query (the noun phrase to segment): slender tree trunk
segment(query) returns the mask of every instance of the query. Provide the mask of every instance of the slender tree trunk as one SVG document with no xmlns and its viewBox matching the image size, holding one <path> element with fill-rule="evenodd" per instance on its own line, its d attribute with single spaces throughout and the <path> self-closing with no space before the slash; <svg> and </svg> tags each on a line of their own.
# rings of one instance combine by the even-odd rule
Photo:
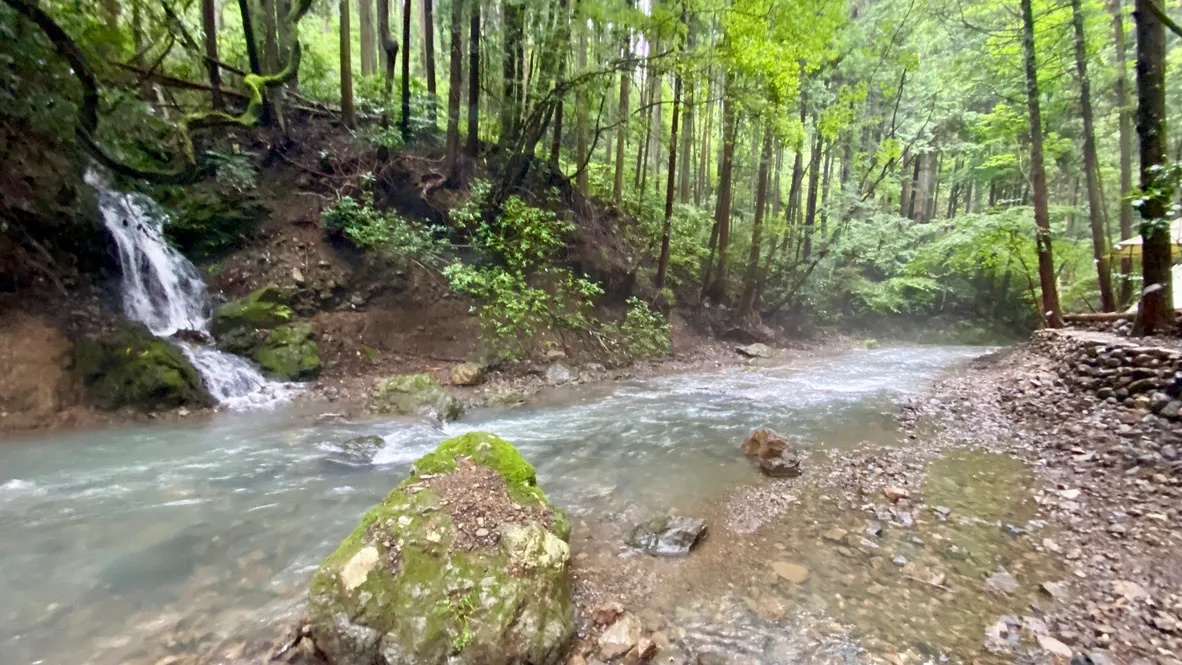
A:
<svg viewBox="0 0 1182 665">
<path fill-rule="evenodd" d="M 468 121 L 467 152 L 474 159 L 478 157 L 480 146 L 479 130 L 480 82 L 481 7 L 482 0 L 471 1 L 469 33 L 469 50 Z"/>
<path fill-rule="evenodd" d="M 1112 0 L 1110 8 L 1113 17 L 1114 45 L 1116 63 L 1115 102 L 1118 112 L 1118 132 L 1120 175 L 1119 220 L 1119 231 L 1121 240 L 1132 237 L 1133 208 L 1130 199 L 1132 188 L 1132 114 L 1128 90 L 1128 76 L 1126 58 L 1126 41 L 1123 19 L 1122 0 Z M 1122 255 L 1120 266 L 1121 277 L 1119 303 L 1126 307 L 1132 297 L 1132 283 L 1131 276 L 1133 264 L 1131 257 Z"/>
<path fill-rule="evenodd" d="M 634 188 L 640 191 L 640 201 L 644 200 L 644 193 L 641 188 L 644 178 L 647 174 L 647 168 L 646 157 L 652 131 L 652 115 L 651 110 L 653 70 L 651 63 L 645 65 L 645 76 L 640 98 L 640 106 L 645 109 L 643 116 L 645 120 L 645 130 L 644 139 L 638 147 L 636 166 L 634 173 Z"/>
<path fill-rule="evenodd" d="M 255 39 L 255 32 L 253 26 L 253 14 L 250 5 L 250 0 L 238 0 L 243 26 L 244 39 L 248 56 L 248 60 L 250 71 L 257 75 L 262 75 L 262 67 L 257 48 L 257 43 Z"/>
<path fill-rule="evenodd" d="M 919 200 L 919 193 L 922 163 L 924 159 L 924 154 L 920 153 L 913 157 L 913 166 L 908 198 L 906 204 L 906 213 L 905 217 L 915 220 L 916 218 L 917 200 Z"/>
<path fill-rule="evenodd" d="M 1147 5 L 1150 0 L 1136 0 L 1134 16 L 1136 24 L 1136 61 L 1138 105 L 1136 115 L 1136 123 L 1140 146 L 1140 169 L 1141 189 L 1148 192 L 1156 185 L 1154 168 L 1165 164 L 1167 147 L 1165 89 L 1166 52 L 1164 27 Z M 1174 329 L 1174 311 L 1172 294 L 1170 225 L 1166 210 L 1170 202 L 1151 196 L 1145 198 L 1139 208 L 1141 217 L 1143 288 L 1137 317 L 1134 326 L 1134 334 L 1143 335 L 1168 332 Z"/>
<path fill-rule="evenodd" d="M 708 297 L 717 301 L 725 300 L 728 277 L 728 259 L 732 188 L 733 161 L 736 124 L 737 120 L 733 103 L 729 94 L 723 97 L 723 142 L 719 167 L 718 194 L 715 216 L 719 229 L 718 240 L 718 265 L 707 293 Z M 729 74 L 724 73 L 724 89 L 729 90 Z"/>
<path fill-rule="evenodd" d="M 505 36 L 505 48 L 503 74 L 503 95 L 501 115 L 501 144 L 503 149 L 511 149 L 517 140 L 521 112 L 520 101 L 523 96 L 522 89 L 522 73 L 524 69 L 522 45 L 524 38 L 524 28 L 523 21 L 524 7 L 520 0 L 505 0 L 502 4 L 502 12 Z"/>
<path fill-rule="evenodd" d="M 217 30 L 215 0 L 202 0 L 202 19 L 206 62 L 211 92 L 211 102 L 214 110 L 223 110 L 224 104 L 221 89 L 220 69 L 218 65 Z"/>
<path fill-rule="evenodd" d="M 684 128 L 682 132 L 680 147 L 681 161 L 679 180 L 679 199 L 682 204 L 689 204 L 691 195 L 691 172 L 693 168 L 693 162 L 690 155 L 694 129 L 694 97 L 695 85 L 692 78 L 685 87 L 684 114 Z M 694 35 L 691 29 L 687 36 L 687 48 L 692 50 L 694 43 Z"/>
<path fill-rule="evenodd" d="M 613 186 L 613 201 L 617 206 L 622 203 L 626 137 L 627 133 L 629 114 L 629 94 L 631 75 L 631 67 L 624 67 L 621 73 L 619 81 L 619 106 L 618 111 L 619 125 L 617 129 L 615 168 Z M 624 57 L 630 57 L 628 50 L 631 46 L 629 38 L 625 37 L 624 42 Z"/>
<path fill-rule="evenodd" d="M 264 52 L 268 74 L 277 74 L 280 70 L 278 32 L 276 17 L 276 0 L 263 0 L 264 26 L 265 31 L 264 46 Z M 285 136 L 288 132 L 283 107 L 283 97 L 281 85 L 267 89 L 267 97 L 271 104 L 273 112 L 273 118 Z"/>
<path fill-rule="evenodd" d="M 708 72 L 706 78 L 705 102 L 706 110 L 706 119 L 702 134 L 702 142 L 699 151 L 699 165 L 694 190 L 694 202 L 696 206 L 702 205 L 703 200 L 709 196 L 710 158 L 712 135 L 714 131 L 714 109 L 716 105 L 711 99 L 713 78 Z"/>
<path fill-rule="evenodd" d="M 1025 58 L 1026 92 L 1030 126 L 1031 144 L 1030 178 L 1032 186 L 1040 285 L 1042 293 L 1042 313 L 1047 326 L 1055 328 L 1062 326 L 1051 240 L 1047 193 L 1046 176 L 1043 161 L 1043 143 L 1034 36 L 1034 25 L 1032 0 L 1022 0 L 1023 24 L 1023 46 Z"/>
<path fill-rule="evenodd" d="M 768 176 L 772 142 L 771 123 L 766 123 L 760 153 L 757 181 L 757 193 L 755 205 L 749 256 L 744 279 L 744 286 L 736 316 L 737 321 L 744 325 L 755 325 L 759 323 L 757 312 L 758 308 L 756 298 L 759 275 L 759 256 L 761 251 L 762 229 L 768 185 Z"/>
<path fill-rule="evenodd" d="M 1099 190 L 1098 170 L 1089 79 L 1087 70 L 1084 19 L 1081 9 L 1081 0 L 1072 0 L 1072 8 L 1075 38 L 1075 56 L 1080 88 L 1081 112 L 1083 123 L 1083 153 L 1092 242 L 1101 300 L 1102 312 L 1116 311 L 1116 304 L 1112 289 L 1109 262 L 1109 242 L 1104 230 L 1102 200 Z"/>
<path fill-rule="evenodd" d="M 588 177 L 586 165 L 589 163 L 586 125 L 589 101 L 585 86 L 579 86 L 576 95 L 576 142 L 577 168 L 576 187 L 585 197 L 588 193 Z M 578 74 L 583 74 L 587 69 L 587 56 L 588 40 L 586 18 L 582 16 L 582 5 L 581 0 L 576 0 L 577 31 L 576 66 Z"/>
<path fill-rule="evenodd" d="M 340 0 L 339 4 L 340 18 L 340 79 L 342 119 L 344 125 L 349 128 L 355 127 L 357 122 L 354 107 L 352 80 L 351 45 L 350 16 L 350 0 Z"/>
<path fill-rule="evenodd" d="M 815 131 L 815 141 L 810 158 L 808 192 L 805 218 L 803 228 L 803 258 L 806 262 L 810 259 L 812 251 L 812 239 L 816 216 L 818 187 L 821 166 L 821 154 L 824 145 L 824 141 L 819 131 Z"/>
<path fill-rule="evenodd" d="M 402 49 L 403 53 L 401 72 L 402 77 L 401 86 L 401 130 L 404 141 L 409 141 L 411 132 L 411 102 L 410 83 L 411 37 L 412 15 L 413 8 L 411 0 L 404 0 L 402 21 L 403 37 Z"/>
<path fill-rule="evenodd" d="M 377 73 L 377 52 L 374 38 L 373 19 L 373 0 L 358 0 L 358 18 L 360 34 L 360 45 L 361 51 L 360 56 L 361 71 L 363 76 L 370 76 Z"/>
<path fill-rule="evenodd" d="M 463 0 L 451 0 L 449 59 L 449 87 L 446 143 L 447 147 L 446 157 L 448 177 L 452 183 L 460 183 L 460 152 L 461 148 L 460 125 L 461 102 L 463 77 L 462 70 L 463 50 L 462 46 L 463 22 Z"/>
<path fill-rule="evenodd" d="M 552 55 L 559 59 L 557 67 L 557 81 L 562 81 L 566 78 L 567 60 L 569 55 L 571 38 L 571 18 L 569 10 L 569 0 L 561 0 L 559 13 L 557 18 L 559 35 L 558 40 L 558 51 Z M 564 115 L 564 95 L 559 97 L 555 105 L 550 162 L 554 173 L 560 173 L 560 160 Z"/>
<path fill-rule="evenodd" d="M 391 0 L 377 0 L 377 10 L 378 32 L 382 50 L 384 54 L 384 98 L 382 122 L 383 129 L 389 126 L 390 107 L 392 100 L 394 73 L 399 49 L 398 43 L 393 39 L 389 26 L 390 4 Z"/>
<path fill-rule="evenodd" d="M 910 217 L 909 211 L 911 195 L 911 186 L 914 178 L 910 172 L 911 163 L 914 158 L 905 155 L 902 161 L 901 170 L 902 174 L 899 213 L 899 217 Z"/>
<path fill-rule="evenodd" d="M 682 78 L 680 74 L 674 76 L 674 83 L 671 133 L 662 239 L 655 288 L 659 295 L 663 291 L 669 259 L 671 236 L 671 223 L 674 205 L 677 156 L 679 113 L 680 98 L 682 91 Z M 683 3 L 682 18 L 683 25 L 686 19 L 685 9 Z"/>
<path fill-rule="evenodd" d="M 424 22 L 424 30 L 423 35 L 425 50 L 425 64 L 429 102 L 428 111 L 430 124 L 433 132 L 436 128 L 438 121 L 437 117 L 438 101 L 436 77 L 433 0 L 423 0 Z"/>
<path fill-rule="evenodd" d="M 824 168 L 822 176 L 820 207 L 820 232 L 823 237 L 827 235 L 827 218 L 830 184 L 830 176 L 833 152 L 833 144 L 830 140 L 826 146 L 824 157 Z"/>
</svg>

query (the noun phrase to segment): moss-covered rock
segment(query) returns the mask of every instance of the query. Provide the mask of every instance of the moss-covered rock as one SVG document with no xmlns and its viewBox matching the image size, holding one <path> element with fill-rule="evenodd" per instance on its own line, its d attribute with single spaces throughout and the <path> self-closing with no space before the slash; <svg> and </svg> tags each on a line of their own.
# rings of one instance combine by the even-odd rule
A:
<svg viewBox="0 0 1182 665">
<path fill-rule="evenodd" d="M 253 355 L 265 373 L 276 378 L 290 381 L 311 379 L 318 375 L 321 368 L 321 363 L 316 343 L 312 339 L 311 324 L 292 324 L 275 328 L 270 331 Z"/>
<path fill-rule="evenodd" d="M 476 432 L 450 439 L 415 464 L 412 475 L 365 515 L 358 527 L 324 562 L 312 580 L 309 593 L 310 620 L 316 645 L 337 665 L 463 665 L 554 665 L 563 662 L 574 630 L 567 520 L 561 509 L 550 505 L 536 483 L 534 469 L 509 442 L 487 433 Z M 464 501 L 476 500 L 488 510 L 479 529 Z"/>
<path fill-rule="evenodd" d="M 463 409 L 458 400 L 431 375 L 425 373 L 412 375 L 397 375 L 375 381 L 369 400 L 369 406 L 374 412 L 404 415 L 420 415 L 432 417 L 445 421 L 458 419 L 463 414 Z"/>
<path fill-rule="evenodd" d="M 185 187 L 158 187 L 153 194 L 169 213 L 169 221 L 164 229 L 165 237 L 187 256 L 198 261 L 218 258 L 250 242 L 268 211 L 254 195 L 202 184 Z"/>
<path fill-rule="evenodd" d="M 259 289 L 242 298 L 225 304 L 217 308 L 214 313 L 211 328 L 213 335 L 218 338 L 252 332 L 259 329 L 270 329 L 288 323 L 292 316 L 292 311 L 288 305 L 286 295 L 278 286 L 270 285 Z"/>
<path fill-rule="evenodd" d="M 75 344 L 74 365 L 92 401 L 104 408 L 118 408 L 128 406 L 148 410 L 155 410 L 185 406 L 198 407 L 211 406 L 214 402 L 203 385 L 197 371 L 179 350 L 165 341 L 155 337 L 140 323 L 128 323 L 119 327 L 110 335 L 102 338 L 82 340 Z"/>
</svg>

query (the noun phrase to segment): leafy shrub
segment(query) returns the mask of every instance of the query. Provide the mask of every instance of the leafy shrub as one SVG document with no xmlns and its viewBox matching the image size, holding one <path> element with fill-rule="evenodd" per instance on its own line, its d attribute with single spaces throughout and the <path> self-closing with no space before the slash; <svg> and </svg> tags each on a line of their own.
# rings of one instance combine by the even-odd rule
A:
<svg viewBox="0 0 1182 665">
<path fill-rule="evenodd" d="M 670 326 L 661 314 L 650 309 L 647 303 L 634 296 L 625 301 L 629 307 L 623 323 L 619 328 L 620 333 L 620 342 L 628 356 L 636 358 L 661 357 L 671 353 Z"/>
<path fill-rule="evenodd" d="M 322 225 L 328 232 L 342 235 L 361 250 L 385 252 L 404 257 L 417 257 L 435 259 L 444 245 L 436 236 L 436 227 L 415 225 L 394 213 L 377 209 L 370 198 L 361 203 L 351 196 L 344 196 L 336 203 L 322 212 Z"/>
</svg>

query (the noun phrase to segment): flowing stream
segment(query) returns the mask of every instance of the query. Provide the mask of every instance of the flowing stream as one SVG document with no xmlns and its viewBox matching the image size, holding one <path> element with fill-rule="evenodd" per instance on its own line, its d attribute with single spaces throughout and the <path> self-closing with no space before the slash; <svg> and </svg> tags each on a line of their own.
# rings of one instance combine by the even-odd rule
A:
<svg viewBox="0 0 1182 665">
<path fill-rule="evenodd" d="M 211 310 L 204 282 L 194 265 L 166 242 L 162 231 L 168 217 L 157 203 L 144 194 L 120 192 L 109 187 L 95 171 L 86 173 L 86 182 L 96 190 L 101 215 L 118 248 L 122 274 L 121 285 L 124 313 L 130 319 L 142 323 L 156 336 L 166 338 L 183 331 L 208 332 Z M 212 346 L 177 340 L 178 345 L 199 372 L 207 389 L 217 401 L 233 408 L 268 406 L 283 401 L 290 395 L 291 387 L 268 381 L 246 359 L 219 351 Z"/>
<path fill-rule="evenodd" d="M 210 421 L 61 434 L 5 442 L 0 452 L 0 661 L 12 664 L 154 665 L 167 655 L 203 653 L 233 636 L 259 630 L 299 611 L 306 582 L 318 563 L 405 474 L 409 464 L 446 437 L 473 429 L 490 430 L 516 443 L 538 469 L 540 482 L 552 499 L 569 509 L 576 527 L 574 553 L 598 546 L 612 560 L 627 562 L 619 542 L 588 543 L 596 524 L 627 525 L 668 510 L 711 512 L 737 486 L 764 482 L 735 448 L 753 428 L 767 425 L 802 438 L 815 453 L 899 442 L 891 414 L 900 400 L 983 351 L 965 347 L 908 347 L 861 351 L 801 361 L 782 367 L 695 373 L 620 384 L 565 388 L 539 403 L 515 410 L 480 410 L 442 429 L 412 419 L 325 423 L 296 407 L 220 414 Z M 743 583 L 723 572 L 726 562 L 703 574 L 728 584 L 679 605 L 672 616 L 687 643 L 739 640 L 755 662 L 784 662 L 785 636 L 792 634 L 796 609 L 778 623 L 751 619 L 743 603 L 764 602 L 763 596 L 752 599 L 743 584 L 762 585 L 766 571 Z M 816 597 L 830 598 L 829 578 L 820 571 L 835 555 L 819 550 L 815 533 L 793 540 L 786 530 L 775 546 L 818 559 Z M 716 522 L 705 550 L 687 561 L 652 564 L 711 566 L 710 549 L 731 539 L 771 545 L 767 528 L 755 535 L 730 534 Z M 799 525 L 853 518 L 824 512 L 828 504 L 820 499 L 802 505 Z M 957 471 L 936 489 L 972 506 Z M 991 468 L 1010 482 L 1017 471 L 990 461 L 968 461 L 966 476 Z M 386 442 L 375 454 L 347 446 L 348 439 L 373 433 Z M 1002 512 L 1017 514 L 1019 490 L 1003 483 L 994 494 L 1009 502 Z M 901 609 L 885 609 L 866 618 L 892 624 Z"/>
</svg>

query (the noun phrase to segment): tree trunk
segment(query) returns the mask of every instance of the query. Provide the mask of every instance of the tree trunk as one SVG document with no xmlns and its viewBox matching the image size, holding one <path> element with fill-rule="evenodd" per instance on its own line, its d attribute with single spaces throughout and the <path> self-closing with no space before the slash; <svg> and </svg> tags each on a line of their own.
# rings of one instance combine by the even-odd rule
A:
<svg viewBox="0 0 1182 665">
<path fill-rule="evenodd" d="M 1122 0 L 1113 0 L 1109 10 L 1112 12 L 1115 43 L 1116 74 L 1115 89 L 1116 99 L 1115 104 L 1118 110 L 1118 130 L 1120 177 L 1119 216 L 1119 231 L 1121 240 L 1133 237 L 1132 222 L 1133 210 L 1130 198 L 1132 189 L 1132 115 L 1128 90 L 1128 78 L 1126 58 L 1126 41 L 1123 19 Z M 1132 297 L 1132 258 L 1123 257 L 1120 266 L 1121 277 L 1119 303 L 1123 306 L 1127 305 Z"/>
<path fill-rule="evenodd" d="M 588 175 L 586 166 L 589 162 L 586 124 L 587 118 L 589 101 L 585 86 L 579 86 L 576 93 L 576 150 L 577 166 L 576 187 L 585 197 L 588 193 Z M 575 16 L 577 20 L 576 68 L 579 75 L 587 71 L 587 52 L 588 44 L 586 18 L 582 16 L 581 7 L 581 0 L 577 0 Z"/>
<path fill-rule="evenodd" d="M 216 10 L 214 0 L 202 0 L 202 21 L 204 37 L 204 45 L 206 64 L 211 92 L 211 98 L 212 108 L 219 111 L 223 109 L 224 105 L 221 88 L 220 70 L 218 64 Z"/>
<path fill-rule="evenodd" d="M 821 167 L 821 153 L 823 149 L 824 142 L 820 132 L 816 131 L 815 141 L 810 157 L 808 190 L 805 219 L 802 231 L 803 235 L 803 258 L 806 262 L 810 259 L 812 251 L 812 238 L 816 216 L 818 185 Z"/>
<path fill-rule="evenodd" d="M 1105 312 L 1115 311 L 1116 304 L 1112 289 L 1109 262 L 1109 242 L 1104 230 L 1102 200 L 1099 190 L 1098 170 L 1092 108 L 1090 96 L 1090 83 L 1087 70 L 1084 20 L 1081 8 L 1081 0 L 1072 0 L 1072 9 L 1075 37 L 1075 53 L 1077 73 L 1079 78 L 1081 111 L 1083 123 L 1083 153 L 1086 185 L 1089 207 L 1089 217 L 1094 255 L 1101 300 L 1101 309 Z"/>
<path fill-rule="evenodd" d="M 630 67 L 625 66 L 622 70 L 619 81 L 619 99 L 617 136 L 613 190 L 613 201 L 616 205 L 620 205 L 622 201 L 624 170 L 624 157 L 629 115 L 629 94 L 630 82 L 632 73 Z M 623 57 L 630 58 L 630 39 L 625 37 Z"/>
<path fill-rule="evenodd" d="M 712 88 L 712 77 L 708 73 L 706 79 L 705 101 L 706 109 L 706 119 L 702 134 L 702 142 L 699 151 L 699 165 L 694 190 L 694 204 L 700 206 L 703 200 L 709 196 L 709 175 L 711 144 L 714 128 L 714 109 L 716 105 L 711 99 Z"/>
<path fill-rule="evenodd" d="M 363 76 L 370 76 L 377 73 L 377 52 L 374 39 L 373 18 L 373 0 L 358 0 L 358 18 L 360 33 L 360 45 L 361 51 L 360 56 L 361 71 Z"/>
<path fill-rule="evenodd" d="M 435 55 L 434 22 L 433 0 L 423 0 L 424 22 L 424 30 L 423 35 L 425 50 L 425 65 L 429 102 L 428 109 L 429 121 L 433 132 L 437 127 L 437 112 L 438 104 Z"/>
<path fill-rule="evenodd" d="M 902 161 L 901 172 L 902 173 L 899 212 L 899 217 L 910 217 L 909 210 L 911 195 L 911 187 L 914 179 L 912 175 L 909 171 L 914 158 L 905 155 Z"/>
<path fill-rule="evenodd" d="M 401 131 L 404 141 L 409 141 L 411 132 L 411 104 L 410 81 L 411 39 L 412 13 L 413 9 L 412 0 L 404 0 L 402 21 L 403 37 L 402 49 L 403 53 L 401 72 L 402 77 L 401 88 Z"/>
<path fill-rule="evenodd" d="M 772 142 L 771 123 L 766 123 L 760 153 L 757 181 L 757 193 L 755 205 L 749 256 L 744 279 L 744 287 L 736 315 L 738 324 L 751 326 L 759 324 L 758 305 L 756 298 L 759 275 L 759 260 L 764 212 L 767 195 L 769 166 Z"/>
<path fill-rule="evenodd" d="M 521 62 L 523 34 L 524 8 L 519 0 L 505 0 L 502 5 L 502 12 L 505 36 L 505 48 L 503 74 L 503 95 L 501 115 L 501 145 L 503 149 L 511 149 L 518 137 L 522 80 L 521 74 L 525 63 Z"/>
<path fill-rule="evenodd" d="M 677 74 L 674 78 L 674 83 L 671 133 L 667 179 L 667 183 L 661 249 L 655 286 L 659 299 L 664 286 L 669 258 L 671 237 L 671 223 L 674 205 L 679 121 L 679 107 L 683 84 L 681 75 Z M 682 18 L 683 25 L 686 19 L 685 6 L 683 3 Z"/>
<path fill-rule="evenodd" d="M 478 157 L 480 145 L 479 131 L 480 79 L 481 9 L 482 0 L 475 0 L 471 3 L 469 35 L 469 50 L 468 121 L 467 152 L 474 159 Z"/>
<path fill-rule="evenodd" d="M 393 38 L 389 28 L 390 0 L 377 0 L 377 8 L 378 32 L 382 50 L 384 54 L 384 108 L 382 120 L 383 128 L 388 127 L 390 111 L 389 109 L 392 99 L 394 72 L 399 48 L 398 44 Z"/>
<path fill-rule="evenodd" d="M 447 149 L 446 156 L 448 179 L 455 184 L 460 183 L 460 151 L 461 147 L 460 130 L 460 113 L 463 77 L 462 72 L 463 51 L 462 46 L 463 22 L 463 0 L 451 0 L 449 59 L 449 89 L 446 143 Z"/>
<path fill-rule="evenodd" d="M 1150 191 L 1156 184 L 1155 167 L 1165 164 L 1167 147 L 1165 89 L 1166 53 L 1164 27 L 1146 4 L 1152 0 L 1135 0 L 1137 93 L 1138 99 L 1136 123 L 1140 147 L 1140 179 L 1142 191 Z M 1141 216 L 1143 287 L 1139 309 L 1133 332 L 1138 335 L 1169 332 L 1174 326 L 1171 275 L 1171 240 L 1167 207 L 1171 202 L 1155 196 L 1146 196 L 1139 208 Z"/>
<path fill-rule="evenodd" d="M 262 75 L 262 67 L 258 52 L 253 25 L 253 16 L 250 4 L 250 0 L 238 0 L 243 27 L 244 38 L 247 52 L 250 71 L 254 74 L 258 75 Z"/>
<path fill-rule="evenodd" d="M 1023 46 L 1025 59 L 1026 93 L 1029 116 L 1031 143 L 1030 178 L 1032 188 L 1040 285 L 1042 293 L 1042 314 L 1047 326 L 1054 328 L 1062 327 L 1051 241 L 1048 205 L 1046 176 L 1043 161 L 1042 131 L 1034 36 L 1034 23 L 1032 5 L 1033 0 L 1022 0 L 1023 26 Z"/>
<path fill-rule="evenodd" d="M 721 302 L 726 296 L 726 288 L 728 276 L 728 258 L 732 187 L 733 162 L 736 125 L 736 116 L 734 106 L 729 94 L 723 96 L 723 144 L 719 164 L 718 195 L 715 213 L 715 219 L 719 227 L 718 244 L 718 266 L 707 292 L 708 297 Z M 729 92 L 729 74 L 724 73 L 724 89 Z"/>
<path fill-rule="evenodd" d="M 827 216 L 830 185 L 830 174 L 832 161 L 833 147 L 832 141 L 828 141 L 824 155 L 824 168 L 822 176 L 820 207 L 820 232 L 823 237 L 827 235 Z"/>
<path fill-rule="evenodd" d="M 685 88 L 684 113 L 684 128 L 682 132 L 680 145 L 681 161 L 679 180 L 679 199 L 682 204 L 686 204 L 690 202 L 691 191 L 690 187 L 693 164 L 690 153 L 693 140 L 694 124 L 694 94 L 695 86 L 692 78 L 686 86 L 683 82 Z M 693 50 L 694 36 L 691 30 L 687 36 L 687 48 Z"/>
<path fill-rule="evenodd" d="M 264 26 L 265 31 L 264 46 L 264 52 L 268 74 L 275 74 L 281 71 L 279 56 L 278 30 L 276 18 L 276 0 L 263 0 Z M 267 89 L 266 94 L 272 106 L 273 118 L 285 136 L 287 135 L 287 126 L 283 109 L 281 85 Z"/>
<path fill-rule="evenodd" d="M 340 78 L 342 121 L 346 127 L 351 128 L 356 127 L 356 117 L 354 107 L 352 80 L 351 47 L 350 14 L 350 0 L 340 0 L 339 4 L 340 18 Z"/>
<path fill-rule="evenodd" d="M 906 212 L 905 217 L 915 220 L 919 187 L 920 187 L 921 168 L 924 157 L 922 153 L 914 156 L 912 160 L 913 164 L 911 180 L 909 190 L 909 195 L 906 202 Z"/>
<path fill-rule="evenodd" d="M 571 18 L 569 14 L 569 0 L 561 0 L 559 14 L 557 18 L 559 35 L 558 40 L 558 52 L 552 55 L 559 59 L 557 67 L 557 81 L 561 82 L 565 79 L 571 39 Z M 555 105 L 550 162 L 555 173 L 560 173 L 560 156 L 563 130 L 564 110 L 564 95 L 560 95 Z"/>
</svg>

